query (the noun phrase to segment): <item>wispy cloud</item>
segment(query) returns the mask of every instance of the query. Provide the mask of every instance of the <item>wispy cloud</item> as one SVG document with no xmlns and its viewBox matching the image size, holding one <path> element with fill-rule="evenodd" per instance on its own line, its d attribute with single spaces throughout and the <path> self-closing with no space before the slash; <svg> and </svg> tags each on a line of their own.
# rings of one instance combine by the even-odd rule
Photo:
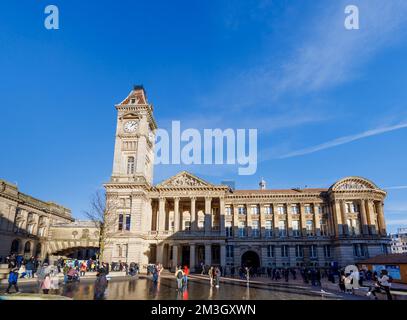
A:
<svg viewBox="0 0 407 320">
<path fill-rule="evenodd" d="M 395 226 L 402 225 L 407 225 L 407 219 L 399 219 L 393 220 L 389 219 L 391 220 L 386 220 L 386 224 L 389 225 L 397 225 Z"/>
<path fill-rule="evenodd" d="M 407 128 L 407 122 L 406 122 L 395 125 L 389 126 L 376 128 L 374 129 L 368 130 L 364 132 L 352 135 L 341 137 L 318 145 L 298 150 L 290 152 L 276 158 L 284 159 L 313 153 L 323 150 L 346 144 L 351 142 L 373 136 L 379 135 L 384 133 L 393 131 L 405 128 Z"/>
<path fill-rule="evenodd" d="M 407 185 L 402 185 L 404 186 L 392 186 L 383 188 L 383 189 L 388 190 L 398 190 L 407 189 Z"/>
</svg>

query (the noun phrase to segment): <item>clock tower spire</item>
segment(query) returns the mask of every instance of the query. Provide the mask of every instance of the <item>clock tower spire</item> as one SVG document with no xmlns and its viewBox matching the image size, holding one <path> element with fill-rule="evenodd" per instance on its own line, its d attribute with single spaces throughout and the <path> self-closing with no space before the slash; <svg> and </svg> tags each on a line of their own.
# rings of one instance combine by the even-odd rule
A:
<svg viewBox="0 0 407 320">
<path fill-rule="evenodd" d="M 111 180 L 112 182 L 152 184 L 153 180 L 154 148 L 154 133 L 157 127 L 153 115 L 153 106 L 148 103 L 145 90 L 142 85 L 135 85 L 131 91 L 125 99 L 115 106 L 117 111 L 117 122 L 115 143 L 113 169 Z"/>
</svg>

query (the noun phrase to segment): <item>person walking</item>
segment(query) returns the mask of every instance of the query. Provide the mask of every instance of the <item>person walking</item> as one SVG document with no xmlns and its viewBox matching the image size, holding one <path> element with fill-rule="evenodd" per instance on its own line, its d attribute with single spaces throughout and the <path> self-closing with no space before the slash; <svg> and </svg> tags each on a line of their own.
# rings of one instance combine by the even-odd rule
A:
<svg viewBox="0 0 407 320">
<path fill-rule="evenodd" d="M 342 292 L 346 292 L 345 282 L 345 278 L 346 278 L 344 273 L 343 270 L 340 274 L 339 281 L 339 287 L 341 291 Z"/>
<path fill-rule="evenodd" d="M 33 264 L 32 259 L 31 259 L 27 262 L 26 267 L 26 272 L 27 278 L 33 278 L 34 262 Z"/>
<path fill-rule="evenodd" d="M 16 291 L 16 293 L 19 293 L 19 290 L 17 285 L 18 279 L 18 270 L 16 267 L 9 272 L 8 281 L 8 287 L 6 291 L 7 294 L 10 294 L 10 290 L 13 285 Z"/>
<path fill-rule="evenodd" d="M 96 275 L 96 278 L 94 288 L 94 300 L 102 300 L 105 298 L 105 294 L 108 283 L 106 276 L 106 275 L 104 272 L 98 271 Z"/>
<path fill-rule="evenodd" d="M 187 265 L 184 266 L 183 274 L 184 272 L 183 282 L 183 286 L 186 287 L 188 283 L 188 281 L 189 269 Z"/>
<path fill-rule="evenodd" d="M 83 262 L 80 267 L 80 275 L 81 277 L 85 276 L 85 274 L 87 270 L 87 266 L 86 262 Z"/>
<path fill-rule="evenodd" d="M 175 275 L 177 282 L 177 291 L 181 291 L 183 286 L 183 283 L 184 273 L 180 267 L 177 267 L 176 270 Z"/>
<path fill-rule="evenodd" d="M 213 287 L 214 283 L 214 268 L 211 266 L 209 269 L 208 273 L 210 281 L 210 286 Z"/>
<path fill-rule="evenodd" d="M 50 274 L 46 274 L 41 284 L 40 288 L 42 289 L 43 293 L 44 294 L 48 294 L 51 287 L 51 283 Z"/>
<path fill-rule="evenodd" d="M 376 282 L 374 288 L 370 288 L 368 293 L 366 294 L 369 296 L 372 294 L 376 300 L 378 299 L 376 295 L 377 292 L 381 292 L 381 290 L 384 290 L 386 294 L 388 300 L 392 300 L 392 296 L 390 290 L 392 279 L 388 275 L 388 274 L 387 270 L 382 270 L 380 276 L 378 277 Z"/>
<path fill-rule="evenodd" d="M 218 288 L 219 288 L 221 273 L 220 269 L 217 266 L 215 269 L 214 275 L 214 279 L 215 287 Z"/>
</svg>

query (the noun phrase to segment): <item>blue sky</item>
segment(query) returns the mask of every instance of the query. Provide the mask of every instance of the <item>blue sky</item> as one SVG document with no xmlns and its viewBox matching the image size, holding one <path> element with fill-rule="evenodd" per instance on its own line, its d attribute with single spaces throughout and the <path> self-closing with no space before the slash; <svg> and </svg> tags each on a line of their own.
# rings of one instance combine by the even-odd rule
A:
<svg viewBox="0 0 407 320">
<path fill-rule="evenodd" d="M 214 183 L 227 179 L 235 180 L 238 188 L 256 188 L 261 177 L 265 177 L 269 188 L 328 187 L 342 177 L 354 175 L 367 177 L 388 190 L 386 217 L 390 232 L 407 223 L 407 89 L 407 41 L 407 4 L 404 0 L 334 1 L 281 0 L 245 1 L 226 0 L 200 1 L 117 1 L 41 1 L 3 1 L 0 5 L 0 56 L 1 138 L 0 177 L 18 184 L 22 191 L 45 200 L 52 200 L 71 208 L 75 217 L 82 217 L 82 211 L 87 209 L 90 197 L 111 175 L 115 124 L 115 105 L 127 95 L 133 84 L 144 84 L 150 102 L 155 105 L 155 117 L 160 127 L 168 128 L 172 120 L 180 120 L 182 128 L 257 128 L 259 137 L 259 161 L 257 173 L 252 176 L 238 176 L 235 166 L 156 166 L 154 181 L 158 182 L 184 168 Z M 353 3 L 360 8 L 360 31 L 344 29 L 344 7 Z M 60 30 L 49 31 L 44 28 L 44 8 L 51 3 L 57 5 L 60 12 Z"/>
</svg>

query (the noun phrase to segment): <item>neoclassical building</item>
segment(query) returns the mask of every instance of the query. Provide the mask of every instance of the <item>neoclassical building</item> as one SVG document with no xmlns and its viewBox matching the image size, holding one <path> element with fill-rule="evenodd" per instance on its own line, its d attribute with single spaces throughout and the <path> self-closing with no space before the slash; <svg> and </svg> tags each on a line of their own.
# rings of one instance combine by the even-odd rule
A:
<svg viewBox="0 0 407 320">
<path fill-rule="evenodd" d="M 107 261 L 118 261 L 137 262 L 144 265 L 148 263 L 161 263 L 169 269 L 177 265 L 189 265 L 193 271 L 202 263 L 208 265 L 237 266 L 244 265 L 268 267 L 301 266 L 329 266 L 332 262 L 342 266 L 370 257 L 387 252 L 389 245 L 385 223 L 383 207 L 386 192 L 367 179 L 359 177 L 347 177 L 336 182 L 329 188 L 275 190 L 266 188 L 265 181 L 261 181 L 257 190 L 234 190 L 227 186 L 213 184 L 184 171 L 156 185 L 153 184 L 154 142 L 154 133 L 157 127 L 153 114 L 153 106 L 149 104 L 143 86 L 135 86 L 128 96 L 120 103 L 115 106 L 117 110 L 117 124 L 112 177 L 105 185 L 107 197 L 109 221 L 109 240 L 106 244 L 103 259 Z"/>
<path fill-rule="evenodd" d="M 69 256 L 74 253 L 84 257 L 92 255 L 99 245 L 99 231 L 97 226 L 93 222 L 87 221 L 74 221 L 71 210 L 53 202 L 43 201 L 21 192 L 15 184 L 0 179 L 0 257 L 3 258 L 12 253 L 18 255 L 22 255 L 26 258 L 37 257 L 42 260 L 46 258 L 50 260 L 54 259 L 60 256 Z"/>
</svg>

